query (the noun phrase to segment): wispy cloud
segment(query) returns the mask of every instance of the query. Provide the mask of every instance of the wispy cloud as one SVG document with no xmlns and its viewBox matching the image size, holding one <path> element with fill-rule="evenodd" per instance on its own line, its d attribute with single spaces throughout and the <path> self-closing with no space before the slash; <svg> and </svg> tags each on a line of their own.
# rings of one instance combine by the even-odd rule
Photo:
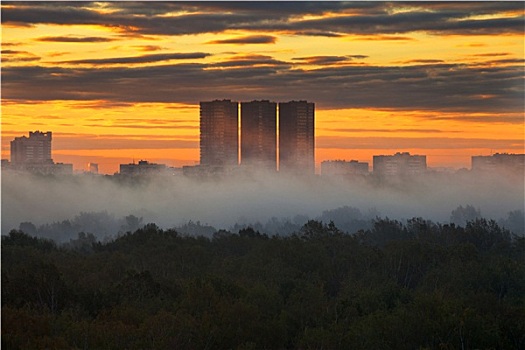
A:
<svg viewBox="0 0 525 350">
<path fill-rule="evenodd" d="M 27 62 L 38 61 L 42 58 L 34 54 L 27 51 L 12 50 L 8 49 L 7 50 L 3 50 L 1 51 L 2 59 L 3 62 Z"/>
<path fill-rule="evenodd" d="M 142 45 L 138 46 L 133 46 L 136 48 L 141 51 L 149 52 L 154 51 L 159 51 L 163 49 L 161 46 L 155 45 Z"/>
<path fill-rule="evenodd" d="M 227 39 L 217 40 L 207 42 L 207 44 L 237 44 L 241 45 L 248 44 L 271 44 L 275 43 L 278 39 L 274 36 L 268 35 L 249 35 L 251 36 L 246 36 L 230 38 Z"/>
<path fill-rule="evenodd" d="M 185 148 L 189 149 L 194 148 L 198 148 L 199 140 L 191 140 L 175 137 L 168 139 L 156 138 L 155 135 L 148 135 L 141 139 L 133 135 L 127 135 L 127 137 L 112 137 L 107 135 L 94 137 L 78 134 L 73 137 L 63 137 L 59 134 L 55 133 L 53 142 L 54 150 L 58 151 L 67 150 L 102 150 L 109 149 L 113 150 L 124 149 L 158 149 Z"/>
<path fill-rule="evenodd" d="M 499 149 L 523 149 L 525 143 L 523 139 L 502 139 L 445 137 L 360 137 L 324 136 L 316 137 L 316 148 L 343 149 L 419 149 L 450 149 L 479 148 L 484 149 L 488 148 Z"/>
<path fill-rule="evenodd" d="M 510 53 L 506 52 L 492 52 L 494 53 L 489 53 L 473 54 L 469 56 L 480 57 L 489 57 L 506 56 L 511 55 Z"/>
<path fill-rule="evenodd" d="M 437 59 L 415 59 L 411 60 L 407 60 L 399 62 L 401 63 L 410 64 L 430 64 L 443 63 L 444 61 L 445 60 Z"/>
<path fill-rule="evenodd" d="M 114 41 L 114 39 L 106 37 L 81 36 L 48 36 L 44 37 L 40 37 L 34 40 L 42 42 L 54 42 L 75 43 L 94 43 L 109 42 Z"/>
<path fill-rule="evenodd" d="M 364 55 L 349 55 L 347 56 L 317 56 L 299 57 L 291 59 L 302 63 L 318 65 L 330 65 L 340 63 L 350 62 L 354 59 L 363 59 L 369 57 Z"/>
<path fill-rule="evenodd" d="M 74 60 L 66 61 L 62 61 L 58 63 L 79 64 L 125 64 L 150 63 L 154 62 L 174 60 L 193 59 L 201 59 L 206 57 L 211 54 L 200 52 L 194 52 L 192 53 L 176 53 L 154 54 L 143 55 L 139 56 L 127 57 L 115 57 L 111 58 L 91 59 Z"/>
<path fill-rule="evenodd" d="M 331 131 L 346 133 L 361 133 L 365 132 L 382 133 L 456 133 L 461 131 L 446 131 L 438 129 L 425 129 L 397 128 L 387 129 L 365 128 L 317 128 L 318 130 Z"/>
</svg>

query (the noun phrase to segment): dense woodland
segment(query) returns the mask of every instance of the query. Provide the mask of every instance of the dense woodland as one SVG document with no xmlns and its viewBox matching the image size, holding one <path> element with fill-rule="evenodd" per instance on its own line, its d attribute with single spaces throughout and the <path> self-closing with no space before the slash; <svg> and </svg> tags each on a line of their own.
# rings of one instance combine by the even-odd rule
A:
<svg viewBox="0 0 525 350">
<path fill-rule="evenodd" d="M 2 349 L 356 349 L 525 349 L 525 237 L 514 235 L 494 222 L 479 218 L 463 226 L 435 224 L 421 219 L 412 219 L 404 223 L 387 219 L 377 219 L 371 228 L 351 234 L 343 233 L 332 223 L 309 221 L 293 235 L 270 237 L 251 228 L 240 229 L 237 233 L 219 231 L 209 237 L 186 235 L 151 224 L 107 242 L 99 243 L 93 235 L 81 233 L 78 238 L 62 245 L 15 230 L 2 237 Z"/>
</svg>

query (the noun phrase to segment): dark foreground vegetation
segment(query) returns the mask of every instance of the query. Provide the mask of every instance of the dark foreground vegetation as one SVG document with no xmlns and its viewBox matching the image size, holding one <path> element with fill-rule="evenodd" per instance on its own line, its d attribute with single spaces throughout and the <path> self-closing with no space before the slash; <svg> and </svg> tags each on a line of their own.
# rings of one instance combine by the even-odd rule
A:
<svg viewBox="0 0 525 350">
<path fill-rule="evenodd" d="M 93 235 L 80 234 L 77 239 L 59 247 L 52 242 L 14 230 L 2 238 L 2 349 L 342 349 L 525 349 L 525 238 L 513 236 L 494 222 L 478 218 L 463 227 L 436 224 L 420 219 L 411 219 L 406 224 L 386 219 L 376 221 L 372 229 L 351 235 L 342 233 L 332 224 L 310 221 L 295 234 L 287 237 L 270 237 L 248 228 L 235 233 L 219 231 L 211 238 L 184 236 L 172 230 L 162 230 L 152 224 L 104 244 L 96 241 Z"/>
</svg>

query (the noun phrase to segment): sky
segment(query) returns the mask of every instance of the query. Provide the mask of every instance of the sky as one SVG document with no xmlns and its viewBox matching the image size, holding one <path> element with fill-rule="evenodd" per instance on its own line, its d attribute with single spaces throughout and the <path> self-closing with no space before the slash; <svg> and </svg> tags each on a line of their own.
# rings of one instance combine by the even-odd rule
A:
<svg viewBox="0 0 525 350">
<path fill-rule="evenodd" d="M 36 130 L 53 132 L 53 158 L 55 162 L 73 163 L 76 170 L 85 170 L 89 162 L 98 163 L 101 173 L 115 173 L 120 164 L 143 160 L 175 166 L 192 165 L 199 163 L 199 102 L 220 99 L 246 101 L 266 99 L 278 102 L 305 100 L 316 103 L 316 163 L 336 159 L 357 160 L 372 163 L 372 155 L 406 152 L 426 155 L 429 167 L 470 168 L 471 155 L 489 155 L 497 152 L 524 153 L 524 2 L 133 2 L 1 2 L 1 46 L 2 158 L 9 158 L 9 141 Z"/>
</svg>

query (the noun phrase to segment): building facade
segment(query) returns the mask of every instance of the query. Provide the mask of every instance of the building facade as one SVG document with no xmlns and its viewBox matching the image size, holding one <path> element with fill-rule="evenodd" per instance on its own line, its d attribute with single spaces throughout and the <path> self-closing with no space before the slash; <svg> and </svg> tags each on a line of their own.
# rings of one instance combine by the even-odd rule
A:
<svg viewBox="0 0 525 350">
<path fill-rule="evenodd" d="M 472 171 L 477 172 L 509 173 L 523 174 L 525 170 L 525 154 L 517 154 L 497 153 L 490 156 L 471 156 L 471 167 Z"/>
<path fill-rule="evenodd" d="M 241 102 L 241 165 L 244 165 L 273 170 L 277 170 L 277 103 L 266 100 L 261 101 Z"/>
<path fill-rule="evenodd" d="M 315 119 L 314 121 L 315 108 L 314 103 L 310 103 L 306 101 L 289 101 L 291 102 L 279 103 L 279 171 L 284 172 L 291 172 L 307 174 L 311 174 L 315 173 Z"/>
<path fill-rule="evenodd" d="M 408 152 L 400 153 L 399 152 L 394 155 L 381 155 L 373 156 L 373 174 L 384 177 L 409 176 L 419 175 L 425 173 L 427 168 L 425 155 L 411 155 Z"/>
<path fill-rule="evenodd" d="M 216 100 L 208 102 L 200 102 L 200 164 L 203 166 L 212 166 L 225 167 L 238 165 L 239 142 L 238 133 L 238 102 L 233 102 L 230 100 Z"/>
<path fill-rule="evenodd" d="M 133 163 L 129 164 L 120 164 L 120 171 L 118 172 L 122 175 L 131 176 L 152 175 L 165 173 L 167 169 L 166 165 L 162 164 L 150 163 L 144 160 L 140 160 L 137 164 Z"/>
<path fill-rule="evenodd" d="M 340 160 L 329 160 L 321 162 L 321 175 L 326 176 L 333 176 L 362 175 L 367 175 L 369 172 L 369 164 L 366 162 L 359 162 L 355 160 L 348 161 Z"/>
<path fill-rule="evenodd" d="M 11 162 L 13 166 L 39 165 L 50 164 L 54 164 L 51 156 L 52 134 L 50 131 L 46 132 L 34 131 L 36 132 L 29 132 L 29 137 L 24 136 L 16 138 L 10 142 Z"/>
</svg>

